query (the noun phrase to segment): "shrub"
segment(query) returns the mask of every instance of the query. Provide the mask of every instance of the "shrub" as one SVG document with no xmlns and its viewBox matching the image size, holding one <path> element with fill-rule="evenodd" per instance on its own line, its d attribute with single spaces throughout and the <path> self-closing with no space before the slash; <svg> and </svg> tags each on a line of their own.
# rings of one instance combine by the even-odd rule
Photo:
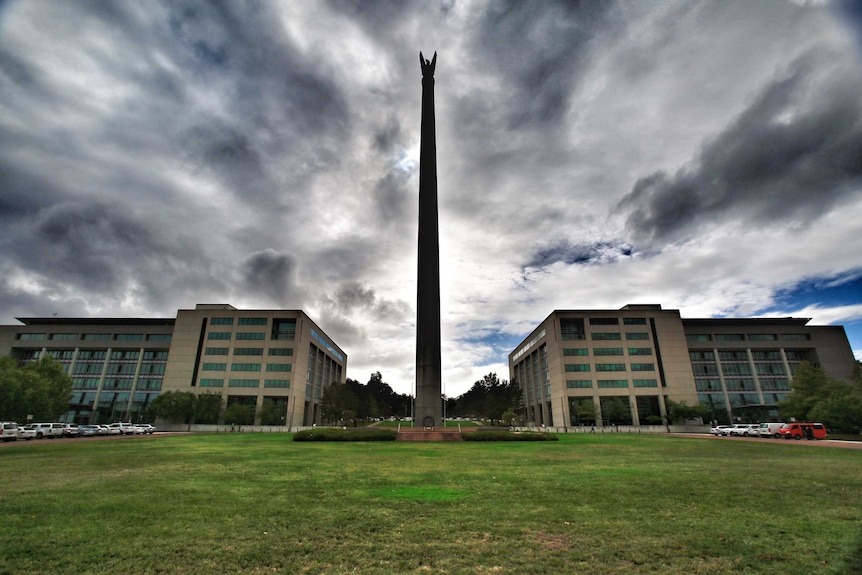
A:
<svg viewBox="0 0 862 575">
<path fill-rule="evenodd" d="M 293 436 L 293 441 L 395 441 L 398 431 L 390 429 L 375 429 L 371 428 L 353 429 L 329 428 L 314 428 L 298 432 Z"/>
<path fill-rule="evenodd" d="M 461 434 L 465 441 L 558 441 L 558 437 L 554 434 L 549 433 L 529 432 L 491 431 L 478 431 Z"/>
</svg>

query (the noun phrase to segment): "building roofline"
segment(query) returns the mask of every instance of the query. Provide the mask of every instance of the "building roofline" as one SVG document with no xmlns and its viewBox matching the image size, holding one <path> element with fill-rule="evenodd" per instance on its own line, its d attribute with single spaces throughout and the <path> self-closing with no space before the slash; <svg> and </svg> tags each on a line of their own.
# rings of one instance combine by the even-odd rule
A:
<svg viewBox="0 0 862 575">
<path fill-rule="evenodd" d="M 27 317 L 16 317 L 15 319 L 25 325 L 88 325 L 92 326 L 103 325 L 155 326 L 175 326 L 175 318 L 70 318 L 48 317 L 39 318 Z"/>
<path fill-rule="evenodd" d="M 785 317 L 783 318 L 682 318 L 682 322 L 684 326 L 710 325 L 741 326 L 764 325 L 801 326 L 805 326 L 812 318 L 803 318 Z"/>
</svg>

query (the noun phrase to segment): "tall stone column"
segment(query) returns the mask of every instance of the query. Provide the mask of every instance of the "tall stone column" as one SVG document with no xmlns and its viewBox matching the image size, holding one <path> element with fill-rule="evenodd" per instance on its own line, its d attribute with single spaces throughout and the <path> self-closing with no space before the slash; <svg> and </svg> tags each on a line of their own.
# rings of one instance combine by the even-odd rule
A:
<svg viewBox="0 0 862 575">
<path fill-rule="evenodd" d="M 443 425 L 441 357 L 439 254 L 439 243 L 436 162 L 436 145 L 434 99 L 434 74 L 437 56 L 436 51 L 431 61 L 425 60 L 420 52 L 420 63 L 422 74 L 422 91 L 419 206 L 417 309 L 416 338 L 416 396 L 414 413 L 415 425 L 430 427 Z"/>
</svg>

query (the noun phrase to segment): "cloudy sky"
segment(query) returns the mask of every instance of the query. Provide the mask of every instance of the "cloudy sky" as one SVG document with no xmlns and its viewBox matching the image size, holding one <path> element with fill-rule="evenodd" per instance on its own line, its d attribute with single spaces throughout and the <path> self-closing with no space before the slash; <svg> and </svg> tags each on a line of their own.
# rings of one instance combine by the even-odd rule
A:
<svg viewBox="0 0 862 575">
<path fill-rule="evenodd" d="M 131 2 L 16 0 L 0 3 L 0 323 L 16 324 L 15 317 L 169 317 L 198 303 L 229 303 L 239 308 L 303 308 L 349 355 L 348 376 L 363 382 L 376 370 L 400 393 L 413 387 L 421 72 L 417 52 L 437 53 L 436 94 L 444 377 L 447 395 L 457 395 L 490 371 L 507 380 L 506 355 L 555 308 L 616 309 L 630 303 L 658 303 L 687 317 L 792 316 L 812 318 L 812 324 L 845 324 L 856 356 L 862 358 L 862 13 L 854 2 L 757 1 L 565 2 L 439 1 Z"/>
</svg>

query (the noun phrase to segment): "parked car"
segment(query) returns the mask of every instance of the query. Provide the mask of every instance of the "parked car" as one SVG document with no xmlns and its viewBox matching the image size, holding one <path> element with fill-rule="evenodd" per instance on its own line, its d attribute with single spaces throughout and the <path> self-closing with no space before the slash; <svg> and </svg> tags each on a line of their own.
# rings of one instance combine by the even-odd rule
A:
<svg viewBox="0 0 862 575">
<path fill-rule="evenodd" d="M 128 422 L 116 422 L 109 425 L 109 427 L 119 430 L 119 434 L 129 435 L 133 435 L 139 433 L 132 424 Z"/>
<path fill-rule="evenodd" d="M 101 434 L 101 430 L 99 426 L 95 425 L 84 425 L 79 427 L 79 437 L 89 437 L 96 436 Z"/>
<path fill-rule="evenodd" d="M 811 439 L 825 439 L 827 436 L 827 431 L 824 425 L 820 423 L 788 423 L 783 425 L 779 430 L 779 434 L 786 439 L 792 439 L 800 440 L 804 438 Z"/>
<path fill-rule="evenodd" d="M 779 430 L 784 423 L 768 422 L 766 423 L 761 423 L 759 428 L 758 433 L 760 437 L 769 437 L 778 438 L 780 437 Z"/>
<path fill-rule="evenodd" d="M 18 439 L 18 424 L 14 422 L 0 422 L 0 438 L 4 442 L 14 441 Z"/>
<path fill-rule="evenodd" d="M 104 435 L 118 435 L 122 433 L 121 429 L 104 424 L 100 424 L 99 427 L 101 428 Z"/>
<path fill-rule="evenodd" d="M 734 426 L 726 425 L 720 425 L 710 428 L 710 433 L 716 436 L 725 436 L 729 434 L 729 430 Z"/>
<path fill-rule="evenodd" d="M 36 438 L 36 432 L 32 427 L 24 425 L 26 426 L 18 426 L 18 434 L 17 439 L 22 440 L 30 440 Z"/>
<path fill-rule="evenodd" d="M 79 425 L 74 423 L 65 423 L 62 433 L 63 437 L 79 437 L 80 433 L 79 432 Z"/>
<path fill-rule="evenodd" d="M 31 424 L 36 433 L 37 439 L 47 438 L 51 439 L 55 438 L 62 437 L 65 425 L 62 423 L 37 423 Z"/>
<path fill-rule="evenodd" d="M 153 434 L 156 429 L 153 425 L 145 423 L 143 424 L 137 424 L 137 426 L 143 429 L 145 434 Z"/>
<path fill-rule="evenodd" d="M 730 435 L 735 436 L 744 436 L 746 437 L 756 435 L 758 434 L 759 424 L 736 424 L 730 431 Z"/>
</svg>

